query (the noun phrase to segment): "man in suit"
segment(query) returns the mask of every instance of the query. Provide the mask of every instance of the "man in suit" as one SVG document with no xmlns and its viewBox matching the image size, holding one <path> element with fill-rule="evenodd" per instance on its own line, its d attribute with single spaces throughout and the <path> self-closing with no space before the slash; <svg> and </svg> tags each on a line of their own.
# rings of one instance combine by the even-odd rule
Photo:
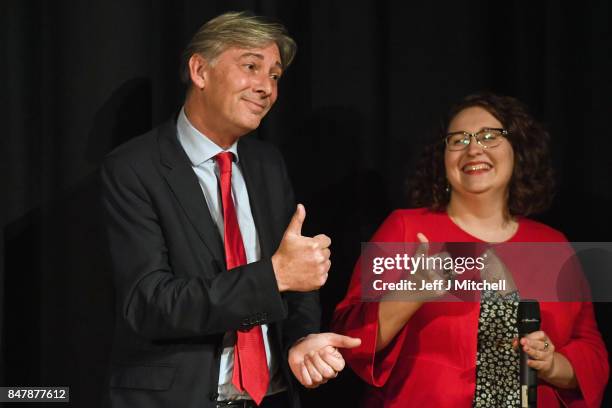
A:
<svg viewBox="0 0 612 408">
<path fill-rule="evenodd" d="M 336 376 L 345 365 L 337 347 L 356 347 L 361 341 L 332 333 L 318 333 L 320 314 L 316 290 L 325 283 L 330 265 L 330 239 L 324 235 L 307 237 L 300 235 L 306 212 L 302 205 L 295 207 L 291 185 L 280 153 L 268 143 L 241 137 L 257 128 L 277 98 L 277 82 L 295 54 L 295 44 L 282 26 L 242 13 L 226 13 L 201 26 L 184 53 L 183 78 L 188 84 L 187 96 L 177 118 L 119 147 L 107 157 L 102 168 L 103 196 L 117 299 L 117 318 L 111 369 L 111 401 L 114 407 L 272 407 L 299 406 L 296 380 L 307 387 L 314 387 Z"/>
</svg>

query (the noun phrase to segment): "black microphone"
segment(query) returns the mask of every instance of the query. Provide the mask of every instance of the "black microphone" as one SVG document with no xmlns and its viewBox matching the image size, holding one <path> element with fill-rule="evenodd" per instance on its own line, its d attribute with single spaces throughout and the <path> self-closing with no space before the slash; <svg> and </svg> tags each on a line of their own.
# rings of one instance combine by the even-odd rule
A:
<svg viewBox="0 0 612 408">
<path fill-rule="evenodd" d="M 523 347 L 519 342 L 520 362 L 520 374 L 521 408 L 537 408 L 537 371 L 532 368 L 527 365 L 529 358 L 528 354 L 523 351 Z M 540 329 L 540 309 L 538 301 L 534 300 L 522 300 L 519 304 L 517 316 L 517 325 L 519 336 L 519 340 L 526 335 Z"/>
</svg>

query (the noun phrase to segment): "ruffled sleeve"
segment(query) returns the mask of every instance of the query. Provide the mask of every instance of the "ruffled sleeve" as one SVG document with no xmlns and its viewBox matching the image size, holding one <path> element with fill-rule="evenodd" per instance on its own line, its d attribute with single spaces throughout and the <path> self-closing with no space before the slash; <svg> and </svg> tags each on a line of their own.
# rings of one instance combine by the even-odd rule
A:
<svg viewBox="0 0 612 408">
<path fill-rule="evenodd" d="M 559 303 L 573 310 L 571 315 L 573 315 L 571 337 L 565 344 L 559 346 L 556 351 L 566 357 L 572 366 L 578 383 L 578 390 L 568 390 L 556 389 L 557 396 L 563 401 L 568 408 L 586 407 L 591 408 L 600 407 L 609 374 L 608 353 L 597 326 L 592 303 L 584 300 L 591 299 L 589 284 L 586 280 L 580 264 L 571 246 L 561 247 L 560 252 L 567 251 L 567 255 L 560 257 L 568 260 L 563 267 L 562 274 L 567 280 L 560 287 L 560 299 L 574 299 L 583 301 Z M 568 242 L 563 235 L 559 241 Z"/>
<path fill-rule="evenodd" d="M 580 391 L 558 390 L 557 393 L 560 399 L 570 408 L 584 407 L 595 408 L 601 406 L 604 391 L 608 380 L 609 372 L 608 354 L 599 332 L 591 303 L 586 302 L 574 304 L 580 309 L 575 320 L 571 341 L 556 350 L 568 359 L 574 370 Z"/>
<path fill-rule="evenodd" d="M 363 380 L 372 385 L 379 387 L 383 386 L 389 377 L 401 350 L 407 331 L 405 327 L 399 332 L 391 343 L 383 350 L 377 353 L 376 346 L 378 331 L 378 320 L 379 302 L 361 302 L 361 267 L 359 259 L 355 266 L 347 295 L 335 310 L 332 322 L 332 330 L 353 337 L 359 337 L 362 341 L 360 347 L 342 350 L 343 357 L 351 367 Z M 405 237 L 404 219 L 400 211 L 392 212 L 372 238 L 370 242 L 405 242 Z"/>
</svg>

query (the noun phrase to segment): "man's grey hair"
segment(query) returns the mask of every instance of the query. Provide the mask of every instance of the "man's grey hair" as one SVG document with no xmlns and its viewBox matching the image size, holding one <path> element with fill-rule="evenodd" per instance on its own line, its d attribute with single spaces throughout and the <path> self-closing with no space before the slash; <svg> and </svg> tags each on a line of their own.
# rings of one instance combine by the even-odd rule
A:
<svg viewBox="0 0 612 408">
<path fill-rule="evenodd" d="M 182 55 L 181 68 L 181 80 L 186 84 L 190 83 L 189 61 L 192 55 L 198 54 L 205 58 L 209 63 L 214 63 L 215 58 L 230 47 L 249 48 L 261 48 L 275 42 L 278 47 L 283 68 L 286 69 L 292 61 L 297 51 L 297 46 L 294 40 L 288 35 L 287 31 L 283 25 L 269 21 L 262 17 L 253 15 L 247 12 L 227 12 L 212 19 L 201 26 L 190 41 Z"/>
</svg>

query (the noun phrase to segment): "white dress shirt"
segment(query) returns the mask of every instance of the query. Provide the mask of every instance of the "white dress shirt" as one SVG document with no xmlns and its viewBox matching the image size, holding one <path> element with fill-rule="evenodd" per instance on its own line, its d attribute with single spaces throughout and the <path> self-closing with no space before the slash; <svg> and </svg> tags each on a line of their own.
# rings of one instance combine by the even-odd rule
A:
<svg viewBox="0 0 612 408">
<path fill-rule="evenodd" d="M 186 116 L 183 108 L 178 116 L 177 123 L 178 140 L 189 158 L 202 190 L 211 216 L 223 241 L 224 234 L 223 210 L 219 184 L 219 170 L 214 157 L 219 153 L 226 151 L 232 152 L 236 159 L 232 164 L 232 173 L 231 182 L 233 199 L 246 256 L 247 263 L 259 261 L 261 256 L 260 244 L 251 211 L 248 193 L 240 165 L 240 161 L 237 150 L 237 142 L 228 149 L 224 150 L 199 131 L 191 124 Z M 240 392 L 232 385 L 232 377 L 234 362 L 234 347 L 236 340 L 235 332 L 227 332 L 223 339 L 223 349 L 221 357 L 218 386 L 219 400 L 242 399 L 251 399 L 246 392 Z M 268 325 L 261 325 L 270 377 L 270 383 L 266 395 L 270 395 L 286 390 L 278 366 L 277 357 L 270 352 Z"/>
</svg>

